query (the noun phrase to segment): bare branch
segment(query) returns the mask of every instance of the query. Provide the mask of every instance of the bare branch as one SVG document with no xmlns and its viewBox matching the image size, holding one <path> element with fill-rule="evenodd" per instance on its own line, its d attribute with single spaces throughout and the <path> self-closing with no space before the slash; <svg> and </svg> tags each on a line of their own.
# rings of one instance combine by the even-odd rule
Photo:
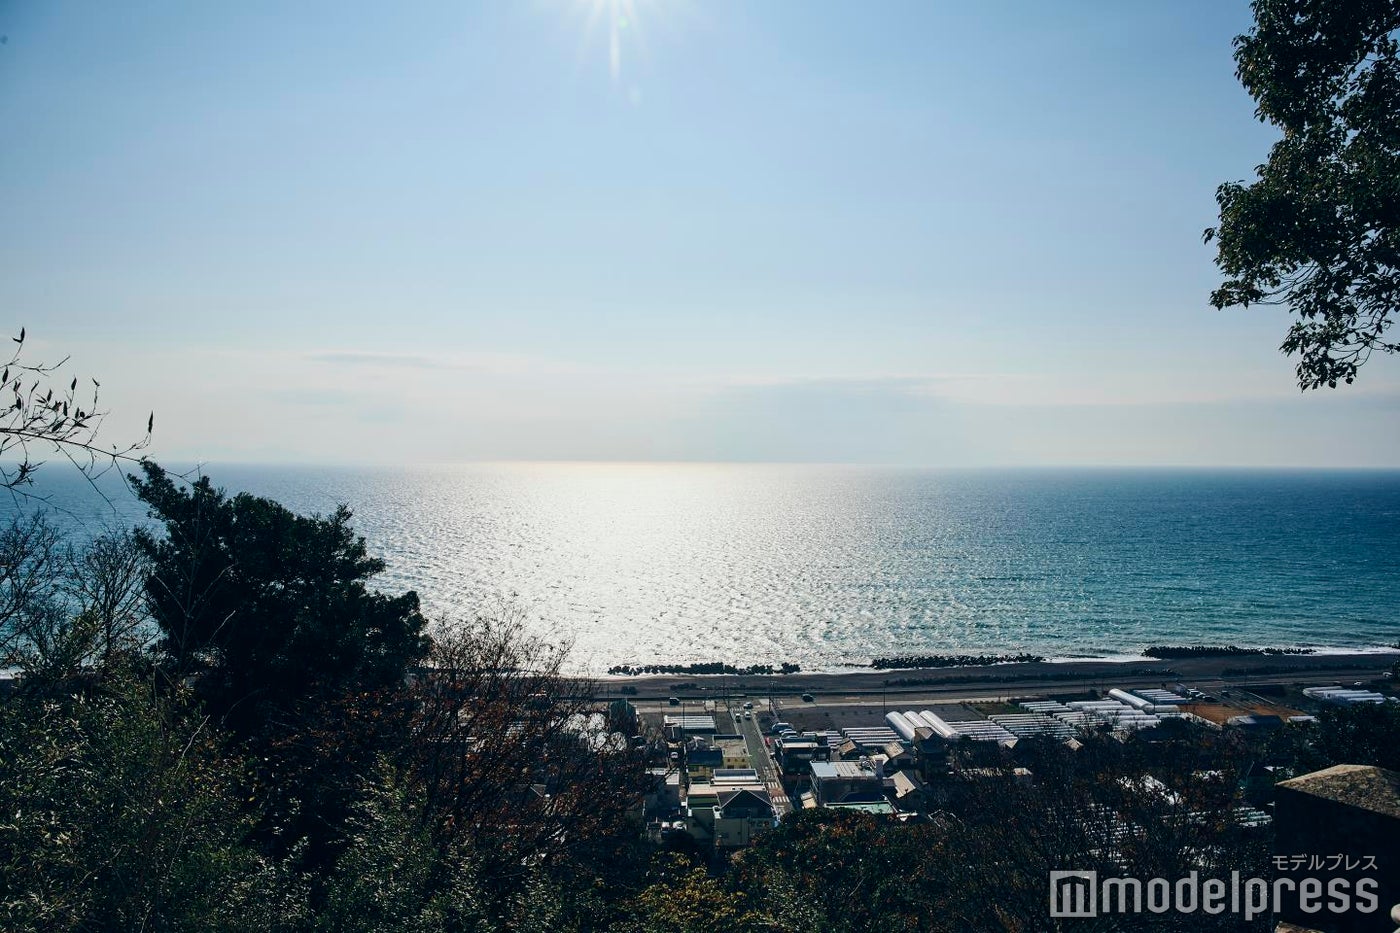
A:
<svg viewBox="0 0 1400 933">
<path fill-rule="evenodd" d="M 100 407 L 98 380 L 93 379 L 90 393 L 79 396 L 79 380 L 75 375 L 65 383 L 59 373 L 69 360 L 67 356 L 55 363 L 27 362 L 23 355 L 26 331 L 22 328 L 18 337 L 12 338 L 15 348 L 0 372 L 0 395 L 8 395 L 0 404 L 0 487 L 15 497 L 46 499 L 30 491 L 35 473 L 44 463 L 42 454 L 58 454 L 67 459 L 105 500 L 106 496 L 97 486 L 97 480 L 121 462 L 139 463 L 139 453 L 149 445 L 154 417 L 149 418 L 145 436 L 131 444 L 107 446 L 100 435 L 108 412 Z"/>
</svg>

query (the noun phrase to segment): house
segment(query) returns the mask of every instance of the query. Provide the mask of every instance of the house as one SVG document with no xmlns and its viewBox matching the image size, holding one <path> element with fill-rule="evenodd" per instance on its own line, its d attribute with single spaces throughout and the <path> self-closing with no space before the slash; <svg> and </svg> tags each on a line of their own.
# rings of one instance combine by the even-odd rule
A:
<svg viewBox="0 0 1400 933">
<path fill-rule="evenodd" d="M 698 781 L 691 784 L 687 792 L 684 808 L 687 830 L 692 837 L 703 842 L 711 842 L 718 848 L 734 848 L 748 845 L 754 836 L 776 824 L 776 817 L 768 790 L 754 769 L 716 769 L 712 781 Z"/>
<path fill-rule="evenodd" d="M 883 747 L 882 752 L 887 760 L 887 768 L 892 771 L 908 768 L 914 764 L 915 757 L 911 749 L 901 742 L 894 741 L 888 743 Z"/>
<path fill-rule="evenodd" d="M 737 769 L 748 768 L 751 762 L 746 741 L 742 736 L 735 734 L 715 734 L 712 740 L 712 744 L 721 751 L 722 763 L 721 767 L 728 769 Z"/>
<path fill-rule="evenodd" d="M 775 755 L 780 771 L 787 777 L 807 774 L 810 762 L 827 757 L 828 749 L 824 742 L 820 743 L 810 738 L 789 738 L 778 740 L 775 744 Z"/>
<path fill-rule="evenodd" d="M 680 742 L 697 736 L 707 738 L 712 736 L 718 731 L 715 724 L 715 717 L 708 715 L 668 715 L 663 716 L 663 733 L 668 741 Z"/>
<path fill-rule="evenodd" d="M 927 737 L 918 737 L 913 744 L 912 753 L 915 767 L 924 781 L 935 779 L 947 773 L 949 760 L 949 741 L 942 737 L 935 735 Z"/>
<path fill-rule="evenodd" d="M 1400 773 L 1376 767 L 1343 764 L 1283 781 L 1276 785 L 1275 853 L 1325 855 L 1321 867 L 1274 862 L 1281 877 L 1298 880 L 1311 877 L 1329 895 L 1337 884 L 1342 890 L 1359 891 L 1363 880 L 1371 890 L 1377 910 L 1368 913 L 1353 909 L 1344 914 L 1318 913 L 1316 899 L 1305 909 L 1304 892 L 1291 888 L 1285 891 L 1276 916 L 1280 921 L 1332 933 L 1357 933 L 1392 930 L 1396 924 L 1385 922 L 1392 905 L 1400 906 L 1400 849 L 1395 843 L 1400 837 Z"/>
<path fill-rule="evenodd" d="M 714 811 L 713 836 L 716 848 L 727 849 L 746 847 L 758 836 L 775 826 L 778 820 L 767 789 L 742 788 L 719 791 Z"/>
<path fill-rule="evenodd" d="M 906 811 L 918 811 L 923 809 L 925 805 L 925 784 L 914 772 L 907 770 L 902 770 L 894 773 L 892 780 L 895 800 L 900 809 Z"/>
<path fill-rule="evenodd" d="M 648 772 L 648 781 L 647 790 L 643 798 L 643 810 L 646 815 L 659 814 L 672 814 L 681 807 L 680 780 L 680 772 L 665 768 L 650 768 Z"/>
<path fill-rule="evenodd" d="M 685 768 L 690 781 L 708 781 L 713 775 L 716 769 L 725 767 L 723 749 L 700 740 L 694 740 L 687 745 L 685 752 Z"/>
<path fill-rule="evenodd" d="M 824 807 L 843 802 L 875 802 L 884 800 L 883 778 L 872 761 L 866 759 L 861 761 L 811 762 L 812 792 L 816 805 Z"/>
</svg>

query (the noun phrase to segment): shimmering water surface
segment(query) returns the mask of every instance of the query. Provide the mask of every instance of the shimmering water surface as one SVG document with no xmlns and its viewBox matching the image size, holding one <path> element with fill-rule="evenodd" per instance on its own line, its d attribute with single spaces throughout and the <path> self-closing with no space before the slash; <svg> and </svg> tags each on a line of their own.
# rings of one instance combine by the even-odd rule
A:
<svg viewBox="0 0 1400 933">
<path fill-rule="evenodd" d="M 355 508 L 357 528 L 388 564 L 383 587 L 416 589 L 433 612 L 455 615 L 514 610 L 573 637 L 579 662 L 594 671 L 621 662 L 726 660 L 745 663 L 794 661 L 808 668 L 833 668 L 881 655 L 944 652 L 1032 652 L 1054 657 L 1135 654 L 1154 642 L 1367 647 L 1400 640 L 1400 473 L 1105 471 L 958 472 L 783 465 L 495 464 L 428 468 L 367 469 L 207 467 L 217 484 L 276 498 L 297 511 L 327 512 L 343 501 Z M 141 509 L 120 496 L 107 508 L 69 478 L 50 474 L 47 487 L 73 526 L 136 519 Z"/>
</svg>

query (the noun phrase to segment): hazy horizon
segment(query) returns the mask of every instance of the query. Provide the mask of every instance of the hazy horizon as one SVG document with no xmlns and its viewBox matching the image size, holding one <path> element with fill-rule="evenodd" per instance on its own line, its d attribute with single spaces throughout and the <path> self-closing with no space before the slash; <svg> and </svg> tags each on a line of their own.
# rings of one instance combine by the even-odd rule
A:
<svg viewBox="0 0 1400 933">
<path fill-rule="evenodd" d="M 1305 464 L 1276 464 L 1224 463 L 1202 464 L 1138 463 L 995 463 L 956 465 L 896 462 L 795 460 L 580 459 L 563 457 L 526 459 L 512 458 L 488 458 L 453 460 L 369 460 L 353 461 L 324 459 L 268 460 L 223 458 L 202 460 L 152 457 L 147 458 L 168 470 L 226 466 L 243 468 L 374 469 L 448 469 L 457 467 L 526 465 L 627 466 L 756 466 L 901 470 L 957 473 L 1037 471 L 1208 472 L 1364 472 L 1387 473 L 1400 472 L 1400 465 L 1377 465 L 1318 466 Z M 127 465 L 127 473 L 135 469 L 135 463 Z"/>
</svg>

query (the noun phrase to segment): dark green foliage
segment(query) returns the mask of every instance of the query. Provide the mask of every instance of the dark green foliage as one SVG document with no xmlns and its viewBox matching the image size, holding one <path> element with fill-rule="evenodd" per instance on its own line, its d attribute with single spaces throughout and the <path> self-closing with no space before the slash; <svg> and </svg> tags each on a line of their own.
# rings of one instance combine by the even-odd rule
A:
<svg viewBox="0 0 1400 933">
<path fill-rule="evenodd" d="M 74 683 L 66 689 L 29 689 L 0 705 L 0 927 L 8 931 L 121 930 L 290 930 L 301 908 L 301 897 L 286 875 L 244 844 L 247 829 L 237 765 L 225 756 L 208 722 L 129 671 L 111 674 L 100 687 Z"/>
<path fill-rule="evenodd" d="M 647 878 L 649 883 L 627 907 L 628 917 L 609 927 L 618 933 L 755 933 L 760 930 L 784 930 L 784 926 L 765 922 L 765 917 L 755 910 L 755 899 L 746 892 L 724 884 L 701 868 L 674 854 L 658 858 Z M 819 929 L 814 925 L 802 929 Z M 793 913 L 804 913 L 798 908 Z"/>
<path fill-rule="evenodd" d="M 173 677 L 190 679 L 208 711 L 258 764 L 256 794 L 263 808 L 258 835 L 271 854 L 286 855 L 298 844 L 308 867 L 323 865 L 334 856 L 342 825 L 365 774 L 379 755 L 403 741 L 406 669 L 428 649 L 416 593 L 393 597 L 369 590 L 365 582 L 384 569 L 349 526 L 351 514 L 344 506 L 328 517 L 300 517 L 272 500 L 244 494 L 228 498 L 205 477 L 182 484 L 153 463 L 145 462 L 143 479 L 132 479 L 134 490 L 166 528 L 162 537 L 138 530 L 135 539 L 151 563 L 146 592 L 154 621 L 162 635 L 158 648 Z"/>
<path fill-rule="evenodd" d="M 486 931 L 497 929 L 488 912 L 487 899 L 480 891 L 470 864 L 442 861 L 422 824 L 420 808 L 390 769 L 381 766 L 365 787 L 365 795 L 348 820 L 348 842 L 331 870 L 324 901 L 316 914 L 313 929 L 330 933 L 392 933 L 426 933 L 437 930 Z"/>
<path fill-rule="evenodd" d="M 407 665 L 425 654 L 424 622 L 415 593 L 392 597 L 368 590 L 365 582 L 383 570 L 383 561 L 368 556 L 363 539 L 352 533 L 349 508 L 341 507 L 329 517 L 301 517 L 273 501 L 243 493 L 229 498 L 204 476 L 189 484 L 178 483 L 157 465 L 145 462 L 144 479 L 132 478 L 134 491 L 165 526 L 164 538 L 139 530 L 136 538 L 154 566 L 146 589 L 154 618 L 163 635 L 161 647 L 180 672 L 200 674 L 201 691 L 212 711 L 238 732 L 250 735 L 271 721 L 294 717 L 305 702 L 337 699 L 349 693 L 390 689 L 401 686 Z"/>
<path fill-rule="evenodd" d="M 1338 764 L 1372 765 L 1400 772 L 1400 703 L 1328 706 L 1319 714 L 1319 722 L 1306 733 L 1308 741 L 1298 760 L 1300 772 L 1316 770 Z"/>
<path fill-rule="evenodd" d="M 774 884 L 787 888 L 823 928 L 838 931 L 856 931 L 884 928 L 907 930 L 930 929 L 931 907 L 942 902 L 941 864 L 948 856 L 943 832 L 931 824 L 894 828 L 863 814 L 819 809 L 794 813 L 739 861 L 738 887 L 757 893 Z"/>
<path fill-rule="evenodd" d="M 491 892 L 475 856 L 463 849 L 442 852 L 427 826 L 431 819 L 422 800 L 390 765 L 382 763 L 364 785 L 364 794 L 349 818 L 347 845 L 328 873 L 325 895 L 308 928 L 315 933 L 487 933 L 510 930 L 530 930 L 544 933 L 608 929 L 612 916 L 585 884 L 564 887 L 535 870 L 520 870 L 515 883 L 507 892 Z"/>
<path fill-rule="evenodd" d="M 1204 234 L 1218 243 L 1217 264 L 1227 278 L 1211 297 L 1213 306 L 1285 304 L 1297 318 L 1281 348 L 1297 358 L 1297 378 L 1303 389 L 1351 383 L 1372 351 L 1394 352 L 1400 345 L 1386 338 L 1400 298 L 1400 103 L 1400 48 L 1395 35 L 1400 26 L 1400 0 L 1254 0 L 1255 29 L 1235 41 L 1238 78 L 1257 102 L 1257 116 L 1283 131 L 1254 183 L 1228 182 L 1217 190 L 1221 223 Z"/>
</svg>

